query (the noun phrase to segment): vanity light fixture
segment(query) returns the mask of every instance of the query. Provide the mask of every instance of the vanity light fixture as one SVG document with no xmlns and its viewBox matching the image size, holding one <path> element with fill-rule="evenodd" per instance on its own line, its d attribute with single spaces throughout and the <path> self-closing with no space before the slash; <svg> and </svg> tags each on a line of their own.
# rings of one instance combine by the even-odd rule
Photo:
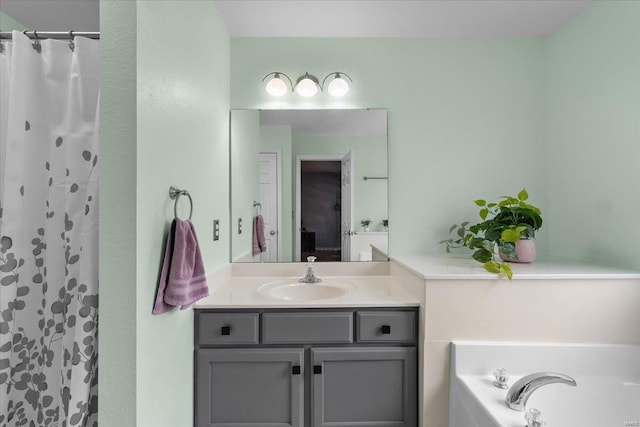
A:
<svg viewBox="0 0 640 427">
<path fill-rule="evenodd" d="M 337 97 L 344 96 L 349 90 L 349 84 L 345 77 L 351 82 L 353 81 L 350 76 L 343 72 L 333 72 L 329 74 L 320 82 L 317 77 L 306 72 L 296 80 L 296 84 L 292 84 L 292 80 L 285 74 L 281 72 L 271 72 L 262 79 L 263 83 L 267 78 L 271 77 L 267 83 L 265 88 L 268 93 L 273 96 L 283 96 L 289 91 L 286 83 L 282 78 L 283 75 L 288 81 L 292 91 L 303 97 L 312 97 L 324 89 L 327 79 L 332 78 L 327 87 L 327 92 L 331 95 Z"/>
<path fill-rule="evenodd" d="M 324 78 L 322 86 L 323 86 L 328 78 L 332 76 L 335 78 L 329 83 L 327 90 L 330 95 L 338 97 L 343 96 L 349 91 L 349 85 L 343 76 L 348 78 L 352 82 L 353 80 L 346 73 L 337 72 L 331 73 Z"/>
<path fill-rule="evenodd" d="M 318 80 L 315 76 L 311 75 L 307 72 L 304 75 L 298 78 L 294 87 L 295 92 L 304 97 L 311 97 L 315 95 L 318 91 L 318 89 L 322 90 Z"/>
<path fill-rule="evenodd" d="M 262 80 L 264 82 L 269 76 L 273 76 L 268 82 L 266 86 L 266 90 L 270 95 L 275 96 L 282 96 L 286 94 L 288 90 L 286 83 L 282 80 L 281 76 L 284 76 L 289 81 L 289 85 L 293 86 L 290 78 L 286 74 L 279 72 L 273 72 L 266 75 Z"/>
</svg>

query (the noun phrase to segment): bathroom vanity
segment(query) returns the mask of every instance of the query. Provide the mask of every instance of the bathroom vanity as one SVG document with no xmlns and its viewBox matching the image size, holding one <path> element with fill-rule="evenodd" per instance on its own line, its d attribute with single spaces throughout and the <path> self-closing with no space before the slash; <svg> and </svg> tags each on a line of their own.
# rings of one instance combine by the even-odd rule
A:
<svg viewBox="0 0 640 427">
<path fill-rule="evenodd" d="M 381 427 L 414 427 L 418 425 L 419 315 L 418 302 L 388 276 L 360 276 L 326 280 L 321 284 L 300 285 L 310 287 L 349 286 L 349 292 L 339 297 L 311 299 L 282 299 L 270 297 L 273 286 L 296 286 L 297 278 L 268 279 L 266 285 L 264 277 L 234 277 L 213 290 L 210 297 L 198 303 L 195 318 L 195 426 L 200 427 L 281 426 L 304 427 L 354 426 L 375 425 Z"/>
<path fill-rule="evenodd" d="M 222 427 L 255 425 L 302 426 L 357 426 L 374 424 L 381 427 L 406 427 L 417 426 L 417 312 L 416 308 L 344 309 L 320 309 L 198 310 L 196 317 L 196 417 L 198 427 L 209 426 Z"/>
</svg>

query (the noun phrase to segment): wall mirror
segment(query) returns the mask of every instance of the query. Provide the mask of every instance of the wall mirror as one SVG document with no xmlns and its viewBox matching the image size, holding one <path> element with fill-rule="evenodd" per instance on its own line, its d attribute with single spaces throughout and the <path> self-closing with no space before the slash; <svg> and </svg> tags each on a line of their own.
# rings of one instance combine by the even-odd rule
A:
<svg viewBox="0 0 640 427">
<path fill-rule="evenodd" d="M 377 261 L 386 259 L 388 238 L 387 109 L 360 109 L 326 110 L 232 110 L 230 129 L 231 245 L 231 262 L 305 262 L 308 256 L 316 256 L 316 262 L 337 261 Z"/>
</svg>

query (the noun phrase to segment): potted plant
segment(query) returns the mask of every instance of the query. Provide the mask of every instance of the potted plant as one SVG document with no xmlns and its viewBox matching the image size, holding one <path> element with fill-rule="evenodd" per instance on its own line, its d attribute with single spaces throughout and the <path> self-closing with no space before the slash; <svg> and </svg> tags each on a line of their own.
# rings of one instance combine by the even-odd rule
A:
<svg viewBox="0 0 640 427">
<path fill-rule="evenodd" d="M 369 230 L 369 227 L 372 222 L 371 219 L 367 219 L 369 218 L 361 220 L 361 226 L 363 227 L 363 231 L 366 232 L 370 231 Z"/>
<path fill-rule="evenodd" d="M 383 219 L 381 223 L 382 223 L 384 231 L 387 232 L 388 230 L 388 219 Z"/>
<path fill-rule="evenodd" d="M 498 256 L 504 261 L 513 262 L 532 262 L 536 257 L 534 240 L 535 232 L 541 228 L 543 222 L 540 209 L 531 204 L 527 203 L 528 194 L 524 188 L 516 197 L 504 196 L 501 201 L 488 203 L 482 199 L 475 200 L 475 204 L 480 208 L 479 215 L 483 222 L 468 226 L 469 222 L 464 222 L 459 225 L 455 223 L 450 229 L 450 233 L 456 231 L 457 239 L 450 238 L 440 242 L 446 245 L 447 253 L 453 248 L 466 247 L 474 251 L 472 256 L 476 261 L 481 262 L 486 270 L 493 273 L 503 274 L 511 280 L 512 274 L 510 266 L 503 262 L 499 262 L 494 259 L 497 247 Z"/>
</svg>

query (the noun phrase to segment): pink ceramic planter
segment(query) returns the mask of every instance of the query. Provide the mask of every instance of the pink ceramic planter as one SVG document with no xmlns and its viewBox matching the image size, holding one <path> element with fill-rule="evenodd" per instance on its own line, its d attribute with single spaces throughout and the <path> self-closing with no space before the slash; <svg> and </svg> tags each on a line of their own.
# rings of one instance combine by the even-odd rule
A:
<svg viewBox="0 0 640 427">
<path fill-rule="evenodd" d="M 536 252 L 535 241 L 531 239 L 522 239 L 515 242 L 515 251 L 519 259 L 513 259 L 508 257 L 501 252 L 499 252 L 500 258 L 505 261 L 517 263 L 530 263 L 534 261 L 536 257 Z"/>
</svg>

